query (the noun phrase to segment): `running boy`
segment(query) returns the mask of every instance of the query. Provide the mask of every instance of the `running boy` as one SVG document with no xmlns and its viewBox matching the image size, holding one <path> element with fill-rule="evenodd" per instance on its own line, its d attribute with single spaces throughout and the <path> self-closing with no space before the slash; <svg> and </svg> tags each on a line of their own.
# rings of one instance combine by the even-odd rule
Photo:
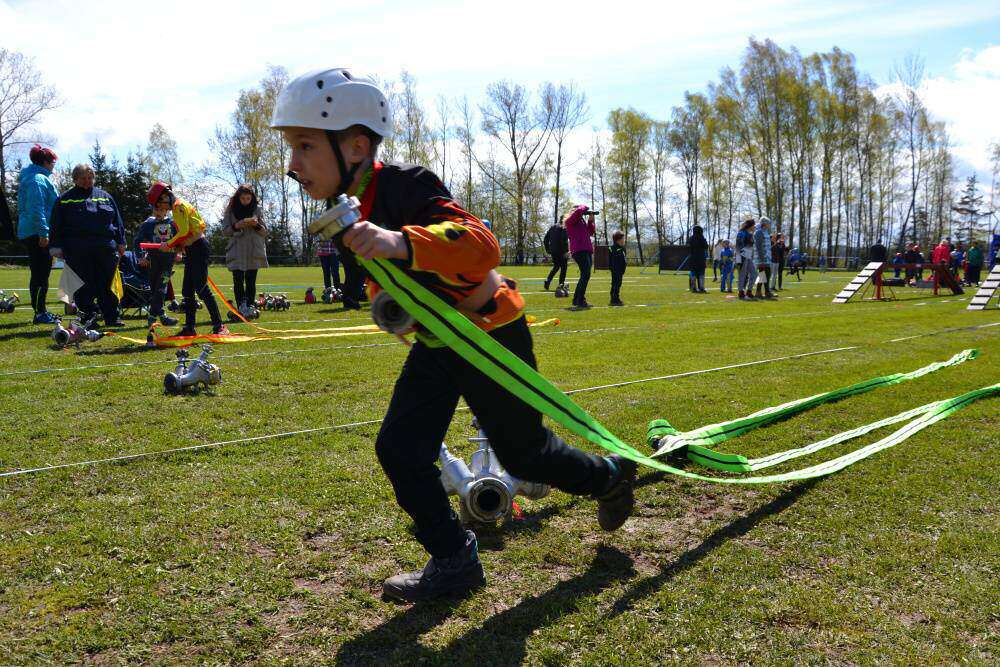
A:
<svg viewBox="0 0 1000 667">
<path fill-rule="evenodd" d="M 347 251 L 366 259 L 387 258 L 460 311 L 524 361 L 535 366 L 530 332 L 522 312 L 524 303 L 514 281 L 495 272 L 501 256 L 497 240 L 481 221 L 457 205 L 439 178 L 423 167 L 379 162 L 376 158 L 379 142 L 390 133 L 392 125 L 387 98 L 371 80 L 341 68 L 311 72 L 288 83 L 277 100 L 271 126 L 281 130 L 291 149 L 289 169 L 312 198 L 325 201 L 344 193 L 360 198 L 362 221 L 351 226 L 340 239 Z M 432 556 L 423 570 L 394 576 L 383 583 L 383 595 L 406 602 L 468 592 L 486 583 L 474 532 L 463 530 L 442 485 L 435 462 L 460 397 L 464 397 L 506 469 L 519 478 L 551 484 L 567 492 L 597 498 L 599 524 L 607 531 L 620 527 L 632 512 L 635 464 L 619 457 L 598 457 L 573 448 L 543 426 L 540 414 L 500 387 L 450 349 L 437 343 L 426 331 L 420 331 L 398 379 L 374 449 L 399 502 L 415 523 L 417 539 Z"/>
<path fill-rule="evenodd" d="M 161 243 L 159 251 L 163 253 L 183 251 L 185 267 L 182 290 L 185 307 L 185 324 L 178 336 L 196 336 L 196 294 L 205 304 L 211 318 L 213 334 L 228 335 L 229 331 L 222 321 L 218 306 L 208 284 L 209 246 L 204 236 L 205 223 L 198 211 L 189 203 L 174 195 L 169 185 L 157 180 L 147 193 L 147 200 L 161 216 L 171 212 L 176 231 L 173 237 Z"/>
</svg>

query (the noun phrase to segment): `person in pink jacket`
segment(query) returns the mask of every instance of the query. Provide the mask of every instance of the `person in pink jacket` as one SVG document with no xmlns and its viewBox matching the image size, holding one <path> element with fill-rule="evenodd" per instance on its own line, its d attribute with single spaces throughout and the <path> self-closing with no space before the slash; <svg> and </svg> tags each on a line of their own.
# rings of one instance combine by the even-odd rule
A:
<svg viewBox="0 0 1000 667">
<path fill-rule="evenodd" d="M 592 239 L 596 232 L 595 218 L 596 212 L 590 211 L 586 205 L 577 205 L 564 220 L 564 224 L 569 240 L 570 253 L 580 270 L 580 276 L 575 289 L 573 300 L 573 309 L 584 309 L 592 307 L 586 300 L 586 291 L 593 265 L 593 259 L 594 247 Z"/>
</svg>

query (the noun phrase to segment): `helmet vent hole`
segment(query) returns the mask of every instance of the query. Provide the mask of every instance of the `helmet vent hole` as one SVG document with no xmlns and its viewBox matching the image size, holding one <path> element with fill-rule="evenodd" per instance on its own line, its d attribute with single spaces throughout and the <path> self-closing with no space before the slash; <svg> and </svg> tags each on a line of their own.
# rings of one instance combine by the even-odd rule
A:
<svg viewBox="0 0 1000 667">
<path fill-rule="evenodd" d="M 328 117 L 328 112 L 324 111 L 322 113 L 321 111 L 321 116 L 325 118 Z"/>
<path fill-rule="evenodd" d="M 327 103 L 332 103 L 332 98 L 333 97 L 329 96 L 325 98 Z"/>
<path fill-rule="evenodd" d="M 324 84 L 323 80 L 317 80 L 316 84 L 319 89 L 322 89 L 324 85 Z"/>
<path fill-rule="evenodd" d="M 386 122 L 386 118 L 384 115 L 382 118 L 382 122 Z"/>
<path fill-rule="evenodd" d="M 384 107 L 385 106 L 385 102 L 384 101 L 380 101 L 380 107 Z"/>
<path fill-rule="evenodd" d="M 351 73 L 347 70 L 342 70 L 342 73 L 345 79 L 350 80 L 352 79 Z"/>
</svg>

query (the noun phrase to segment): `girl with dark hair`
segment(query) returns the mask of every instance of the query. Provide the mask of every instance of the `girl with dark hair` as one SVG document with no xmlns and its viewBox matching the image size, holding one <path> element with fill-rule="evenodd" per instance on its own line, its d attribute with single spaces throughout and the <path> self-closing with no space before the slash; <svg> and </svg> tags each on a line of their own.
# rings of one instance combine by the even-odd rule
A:
<svg viewBox="0 0 1000 667">
<path fill-rule="evenodd" d="M 229 238 L 226 255 L 227 268 L 232 272 L 235 303 L 241 315 L 246 318 L 255 315 L 253 305 L 256 295 L 256 281 L 258 270 L 268 266 L 266 251 L 266 240 L 267 230 L 261 219 L 261 214 L 256 195 L 250 185 L 241 184 L 230 200 L 223 217 L 222 226 L 223 234 Z"/>
</svg>

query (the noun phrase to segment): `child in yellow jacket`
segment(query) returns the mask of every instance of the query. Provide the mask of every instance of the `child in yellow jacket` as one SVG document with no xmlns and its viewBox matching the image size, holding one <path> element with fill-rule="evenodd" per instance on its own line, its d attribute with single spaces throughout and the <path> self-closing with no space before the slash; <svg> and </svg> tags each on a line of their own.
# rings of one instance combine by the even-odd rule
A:
<svg viewBox="0 0 1000 667">
<path fill-rule="evenodd" d="M 184 274 L 182 292 L 185 304 L 185 324 L 178 336 L 196 336 L 196 295 L 204 302 L 211 318 L 213 334 L 228 336 L 229 332 L 222 320 L 218 305 L 208 285 L 209 248 L 205 236 L 205 222 L 196 209 L 189 203 L 175 195 L 169 185 L 158 181 L 148 190 L 147 199 L 151 206 L 162 213 L 171 212 L 177 231 L 173 237 L 160 245 L 161 252 L 180 251 L 184 253 Z"/>
</svg>

